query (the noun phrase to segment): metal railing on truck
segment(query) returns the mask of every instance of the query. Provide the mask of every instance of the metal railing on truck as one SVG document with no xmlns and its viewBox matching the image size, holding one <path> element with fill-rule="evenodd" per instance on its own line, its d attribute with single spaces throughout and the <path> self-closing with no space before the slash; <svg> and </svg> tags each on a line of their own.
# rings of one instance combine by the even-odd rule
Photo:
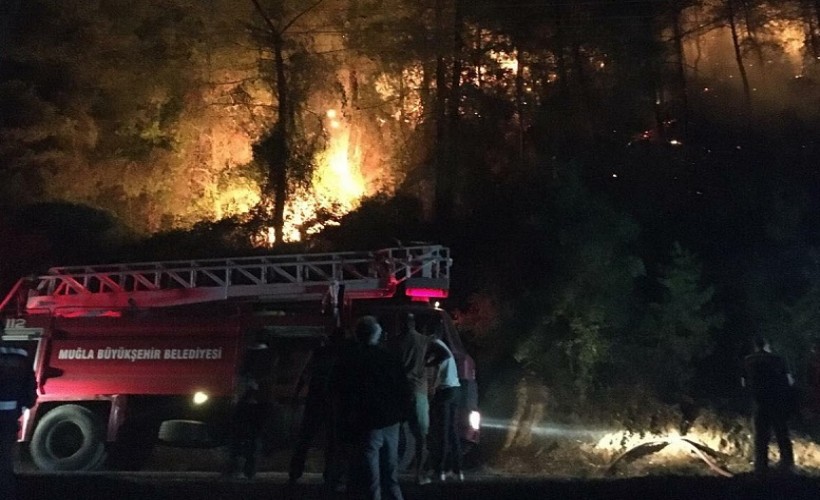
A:
<svg viewBox="0 0 820 500">
<path fill-rule="evenodd" d="M 389 298 L 396 294 L 399 284 L 404 283 L 406 289 L 420 290 L 433 296 L 446 297 L 449 289 L 450 268 L 452 264 L 448 248 L 440 245 L 422 245 L 366 251 L 257 256 L 219 259 L 203 259 L 60 267 L 51 268 L 46 275 L 21 280 L 0 305 L 1 312 L 13 301 L 15 295 L 26 291 L 25 308 L 29 314 L 76 310 L 112 309 L 134 307 L 165 307 L 239 298 L 266 300 L 310 300 L 321 299 L 342 285 L 348 298 Z"/>
</svg>

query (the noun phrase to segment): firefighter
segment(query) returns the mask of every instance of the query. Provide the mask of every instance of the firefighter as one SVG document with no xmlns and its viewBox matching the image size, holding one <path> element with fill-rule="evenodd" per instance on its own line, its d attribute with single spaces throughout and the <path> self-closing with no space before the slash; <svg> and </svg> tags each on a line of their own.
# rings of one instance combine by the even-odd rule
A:
<svg viewBox="0 0 820 500">
<path fill-rule="evenodd" d="M 14 451 L 18 433 L 18 421 L 23 409 L 32 407 L 37 400 L 36 383 L 27 352 L 23 349 L 11 347 L 0 347 L 0 498 L 7 500 L 16 500 L 16 480 L 14 476 Z"/>
<path fill-rule="evenodd" d="M 256 472 L 256 460 L 258 441 L 268 413 L 270 404 L 270 373 L 272 365 L 269 346 L 264 341 L 257 341 L 248 346 L 239 376 L 239 386 L 236 393 L 232 424 L 229 462 L 225 475 L 235 477 L 253 478 Z M 240 475 L 240 459 L 245 460 Z"/>
<path fill-rule="evenodd" d="M 768 469 L 768 447 L 772 432 L 774 432 L 780 453 L 779 469 L 784 472 L 789 472 L 793 469 L 794 463 L 792 444 L 789 436 L 788 421 L 794 411 L 795 403 L 794 399 L 793 380 L 784 358 L 771 352 L 770 344 L 765 338 L 757 337 L 754 341 L 755 352 L 747 356 L 744 361 L 745 373 L 740 383 L 749 390 L 754 401 L 754 468 L 757 473 L 766 473 Z"/>
<path fill-rule="evenodd" d="M 329 338 L 314 350 L 297 383 L 294 400 L 297 401 L 305 384 L 308 390 L 302 420 L 290 464 L 289 473 L 289 483 L 296 483 L 303 475 L 308 451 L 318 435 L 322 432 L 326 439 L 324 453 L 324 480 L 327 487 L 336 488 L 343 472 L 341 468 L 337 419 L 334 410 L 335 395 L 331 389 L 331 383 L 344 348 L 346 347 L 344 329 L 338 327 Z"/>
</svg>

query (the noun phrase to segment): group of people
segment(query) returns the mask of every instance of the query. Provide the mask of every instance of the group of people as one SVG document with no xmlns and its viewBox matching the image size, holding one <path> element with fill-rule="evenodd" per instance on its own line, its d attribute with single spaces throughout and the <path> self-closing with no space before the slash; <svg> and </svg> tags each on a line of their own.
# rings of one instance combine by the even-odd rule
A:
<svg viewBox="0 0 820 500">
<path fill-rule="evenodd" d="M 428 337 L 416 331 L 414 315 L 407 314 L 405 327 L 389 345 L 400 357 L 407 383 L 411 393 L 407 425 L 415 443 L 415 453 L 413 464 L 418 484 L 426 484 L 435 479 L 444 481 L 449 471 L 459 480 L 464 480 L 460 435 L 458 434 L 457 419 L 461 389 L 455 355 L 441 336 Z M 428 435 L 433 438 L 432 454 L 428 457 Z M 428 377 L 431 368 L 433 377 Z M 431 432 L 431 420 L 434 425 Z"/>
<path fill-rule="evenodd" d="M 419 485 L 447 479 L 448 475 L 463 481 L 461 448 L 456 422 L 460 385 L 455 355 L 441 335 L 426 336 L 416 331 L 414 315 L 408 314 L 403 330 L 386 340 L 382 326 L 375 316 L 363 316 L 356 323 L 351 340 L 347 339 L 344 330 L 338 329 L 314 351 L 296 385 L 297 398 L 307 386 L 304 411 L 289 465 L 289 480 L 293 485 L 303 476 L 309 449 L 319 440 L 324 442 L 325 469 L 323 475 L 325 487 L 338 491 L 345 489 L 355 498 L 379 499 L 384 498 L 402 500 L 402 494 L 398 479 L 401 426 L 406 424 L 415 443 L 413 465 Z M 269 403 L 263 395 L 263 372 L 255 369 L 265 365 L 265 345 L 250 348 L 241 372 L 241 386 L 235 406 L 234 428 L 228 473 L 253 477 L 255 470 L 255 447 Z"/>
<path fill-rule="evenodd" d="M 460 385 L 455 355 L 440 335 L 427 336 L 416 331 L 414 315 L 408 314 L 403 329 L 388 339 L 383 338 L 383 328 L 374 316 L 364 316 L 356 323 L 353 341 L 348 341 L 340 328 L 314 352 L 296 387 L 297 396 L 308 386 L 303 418 L 291 459 L 289 475 L 292 484 L 303 476 L 308 451 L 320 437 L 325 442 L 325 486 L 336 490 L 345 489 L 364 498 L 403 498 L 398 480 L 399 466 L 400 428 L 405 424 L 415 445 L 412 466 L 419 484 L 446 480 L 449 475 L 463 481 L 462 456 L 456 422 Z M 788 424 L 797 403 L 792 378 L 784 358 L 772 352 L 768 340 L 755 338 L 753 353 L 745 357 L 742 383 L 754 400 L 754 461 L 756 473 L 766 473 L 769 468 L 769 443 L 773 434 L 780 450 L 779 470 L 790 471 L 795 465 Z M 254 345 L 250 351 L 242 372 L 243 389 L 236 406 L 239 415 L 231 453 L 231 467 L 237 471 L 239 458 L 245 456 L 244 474 L 251 478 L 255 471 L 255 438 L 260 432 L 269 405 L 258 384 L 257 367 L 268 365 L 263 345 Z M 504 447 L 529 439 L 523 415 L 516 414 L 521 425 L 513 424 Z M 538 414 L 527 418 L 540 418 L 547 396 L 544 388 L 526 399 L 528 412 Z M 530 383 L 518 388 L 531 393 Z"/>
<path fill-rule="evenodd" d="M 419 484 L 446 479 L 448 472 L 463 481 L 461 448 L 456 422 L 460 385 L 454 353 L 440 335 L 429 337 L 416 331 L 414 317 L 409 313 L 404 329 L 388 342 L 383 342 L 383 330 L 375 316 L 364 316 L 356 323 L 353 342 L 348 342 L 341 328 L 316 350 L 297 386 L 297 394 L 308 384 L 307 398 L 299 435 L 290 464 L 290 480 L 295 483 L 303 474 L 308 450 L 319 433 L 325 432 L 325 484 L 335 489 L 347 482 L 347 490 L 364 499 L 403 499 L 398 479 L 400 426 L 406 422 L 415 441 L 414 469 Z M 790 471 L 794 466 L 794 456 L 787 423 L 796 410 L 797 399 L 793 387 L 794 382 L 784 358 L 772 352 L 767 340 L 759 337 L 754 340 L 754 352 L 745 358 L 742 383 L 754 399 L 754 462 L 756 473 L 766 473 L 769 467 L 769 443 L 774 433 L 780 451 L 779 470 Z M 232 474 L 239 471 L 240 460 L 244 459 L 242 471 L 249 478 L 255 474 L 257 440 L 269 410 L 270 393 L 265 386 L 271 362 L 270 346 L 256 341 L 249 347 L 240 375 L 240 389 L 237 393 L 229 469 Z M 17 438 L 18 420 L 23 409 L 32 407 L 37 399 L 35 378 L 26 351 L 13 347 L 0 347 L 0 493 L 4 499 L 16 499 L 12 449 Z M 430 434 L 436 446 L 427 447 Z"/>
</svg>

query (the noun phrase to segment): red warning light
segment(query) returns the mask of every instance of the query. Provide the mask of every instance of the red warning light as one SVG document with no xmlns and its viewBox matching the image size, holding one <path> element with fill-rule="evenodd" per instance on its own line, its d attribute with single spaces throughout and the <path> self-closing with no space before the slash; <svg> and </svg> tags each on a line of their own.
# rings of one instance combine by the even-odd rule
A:
<svg viewBox="0 0 820 500">
<path fill-rule="evenodd" d="M 447 298 L 448 294 L 448 289 L 432 288 L 406 288 L 406 294 L 408 297 L 419 298 Z"/>
</svg>

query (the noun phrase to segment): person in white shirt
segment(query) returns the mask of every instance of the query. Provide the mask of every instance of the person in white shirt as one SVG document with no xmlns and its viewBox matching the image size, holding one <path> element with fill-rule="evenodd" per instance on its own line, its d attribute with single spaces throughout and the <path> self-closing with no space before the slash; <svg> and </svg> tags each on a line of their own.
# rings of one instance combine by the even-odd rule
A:
<svg viewBox="0 0 820 500">
<path fill-rule="evenodd" d="M 450 464 L 452 472 L 458 480 L 463 480 L 461 443 L 456 428 L 456 417 L 460 395 L 460 384 L 457 370 L 456 359 L 452 351 L 442 339 L 436 337 L 428 348 L 428 366 L 435 367 L 435 378 L 433 386 L 434 393 L 431 405 L 431 428 L 434 438 L 437 442 L 437 446 L 432 447 L 430 459 L 435 478 L 444 481 L 447 476 L 447 468 Z"/>
</svg>

